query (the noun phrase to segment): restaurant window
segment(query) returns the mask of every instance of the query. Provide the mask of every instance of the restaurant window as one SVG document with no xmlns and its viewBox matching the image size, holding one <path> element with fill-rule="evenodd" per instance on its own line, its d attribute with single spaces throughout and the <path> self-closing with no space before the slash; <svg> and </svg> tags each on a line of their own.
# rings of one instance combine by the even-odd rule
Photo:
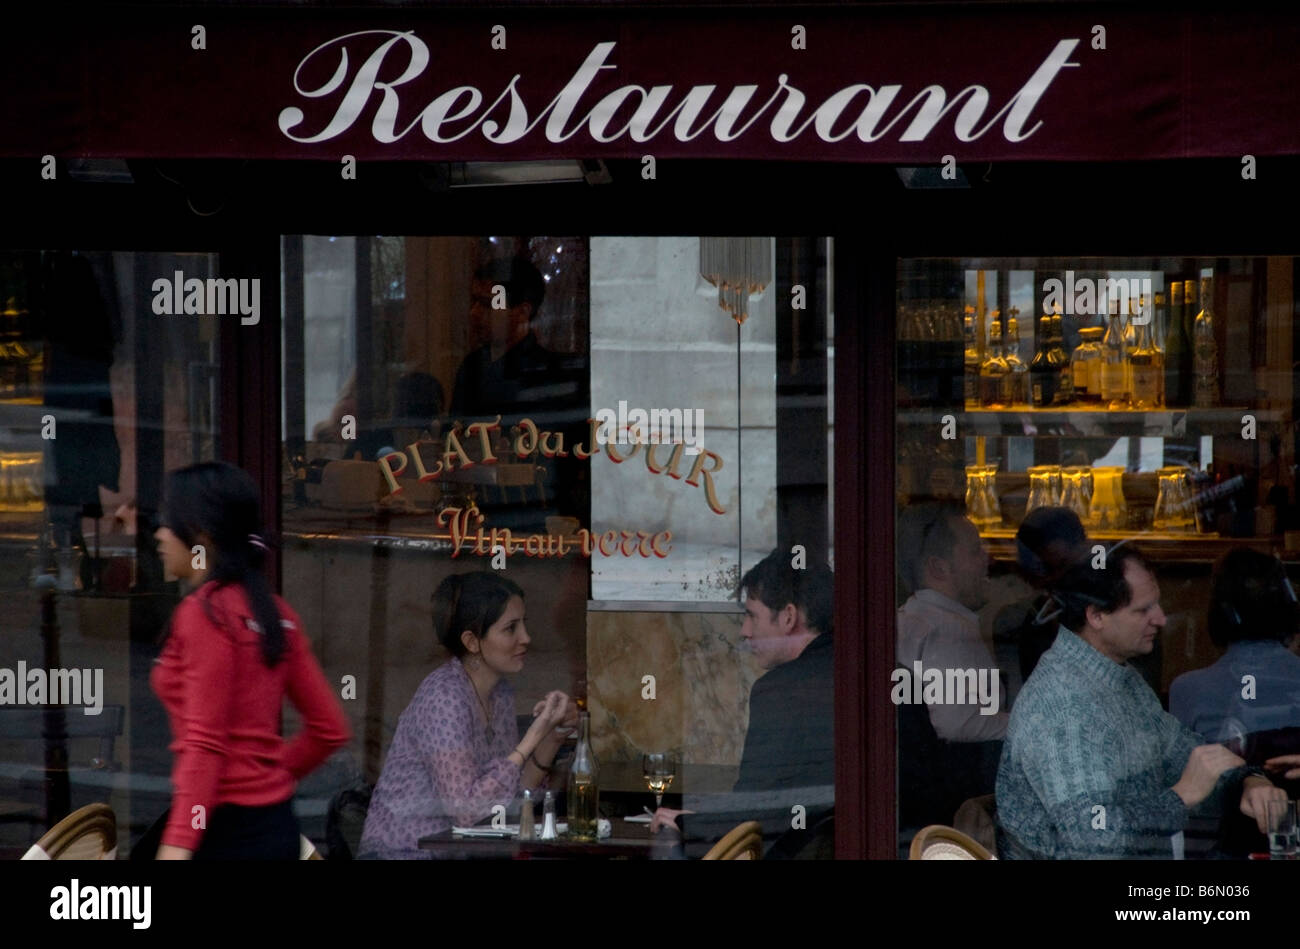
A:
<svg viewBox="0 0 1300 949">
<path fill-rule="evenodd" d="M 152 535 L 167 470 L 218 457 L 218 336 L 221 317 L 185 311 L 185 281 L 219 277 L 218 257 L 209 253 L 0 251 L 0 582 L 5 606 L 0 638 L 0 852 L 17 857 L 69 811 L 94 802 L 108 803 L 118 816 L 118 853 L 126 856 L 134 840 L 167 809 L 171 797 L 168 725 L 147 680 L 157 642 L 178 598 L 175 580 L 164 575 Z"/>
<path fill-rule="evenodd" d="M 813 635 L 751 652 L 741 637 L 740 579 L 776 550 L 784 575 L 815 574 L 806 589 L 822 591 L 812 613 L 829 632 L 831 583 L 829 242 L 824 239 L 726 239 L 747 271 L 709 272 L 700 238 L 610 236 L 342 237 L 284 236 L 283 595 L 298 609 L 329 680 L 341 686 L 355 738 L 315 780 L 324 798 L 377 784 L 403 714 L 422 681 L 451 657 L 434 637 L 430 597 L 446 576 L 480 570 L 498 573 L 523 588 L 531 644 L 514 686 L 519 730 L 527 730 L 535 703 L 553 688 L 572 694 L 589 713 L 603 815 L 616 820 L 652 805 L 642 755 L 665 753 L 674 773 L 663 806 L 710 811 L 687 831 L 686 856 L 703 850 L 716 824 L 766 814 L 766 845 L 829 855 L 833 785 L 829 635 L 796 664 Z M 802 723 L 748 720 L 750 692 L 767 667 L 789 679 L 787 702 L 808 704 Z M 540 276 L 541 299 L 519 320 L 515 281 Z M 740 768 L 751 726 L 756 736 L 749 797 Z M 741 297 L 716 286 L 739 276 L 751 278 Z"/>
<path fill-rule="evenodd" d="M 1209 678 L 1178 678 L 1237 654 L 1215 634 L 1214 569 L 1229 552 L 1247 548 L 1291 572 L 1300 547 L 1300 513 L 1295 494 L 1294 260 L 1290 258 L 1018 258 L 1014 259 L 904 259 L 898 265 L 897 546 L 899 616 L 891 696 L 898 709 L 898 828 L 901 854 L 919 828 L 932 824 L 955 825 L 993 850 L 995 817 L 1021 802 L 996 798 L 1015 783 L 998 781 L 1019 697 L 1048 684 L 1063 622 L 1086 603 L 1068 602 L 1080 569 L 1101 569 L 1122 545 L 1139 548 L 1158 584 L 1163 626 L 1127 658 L 1165 707 L 1207 742 L 1226 741 L 1252 765 L 1288 747 L 1300 724 L 1293 699 L 1300 680 L 1272 684 L 1286 700 L 1269 708 L 1236 701 L 1243 687 L 1207 693 Z M 1166 839 L 1172 853 L 1203 857 L 1224 846 L 1217 821 L 1193 821 L 1180 840 Z M 1291 628 L 1275 630 L 1284 666 Z M 1098 759 L 1085 765 L 1098 774 L 1114 764 Z M 1045 663 L 1049 670 L 1034 687 L 1033 672 Z"/>
</svg>

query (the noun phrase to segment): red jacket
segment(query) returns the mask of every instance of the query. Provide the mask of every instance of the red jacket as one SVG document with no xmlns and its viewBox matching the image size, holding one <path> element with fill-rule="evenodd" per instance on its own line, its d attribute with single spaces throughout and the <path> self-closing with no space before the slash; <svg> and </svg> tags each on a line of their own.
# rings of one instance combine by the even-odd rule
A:
<svg viewBox="0 0 1300 949">
<path fill-rule="evenodd" d="M 170 635 L 151 675 L 151 685 L 168 712 L 172 734 L 174 797 L 162 843 L 196 850 L 217 805 L 265 806 L 291 799 L 297 782 L 352 737 L 345 716 L 301 630 L 297 614 L 276 596 L 286 638 L 285 657 L 272 669 L 263 660 L 260 632 L 249 626 L 253 614 L 242 586 L 207 583 L 181 601 L 173 617 Z M 301 715 L 303 728 L 287 742 L 280 735 L 282 704 L 286 695 Z"/>
</svg>

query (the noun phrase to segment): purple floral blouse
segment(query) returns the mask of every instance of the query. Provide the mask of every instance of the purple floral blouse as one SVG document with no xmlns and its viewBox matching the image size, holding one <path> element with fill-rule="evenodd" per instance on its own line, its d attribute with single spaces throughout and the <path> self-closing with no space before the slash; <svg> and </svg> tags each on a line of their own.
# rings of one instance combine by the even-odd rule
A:
<svg viewBox="0 0 1300 949">
<path fill-rule="evenodd" d="M 519 742 L 512 687 L 504 678 L 498 682 L 488 700 L 492 728 L 485 728 L 473 685 L 460 660 L 453 658 L 427 676 L 402 714 L 379 779 L 372 796 L 358 854 L 369 857 L 415 856 L 420 838 L 458 826 L 470 826 L 490 816 L 496 803 L 509 808 L 520 790 L 521 769 L 508 758 Z"/>
</svg>

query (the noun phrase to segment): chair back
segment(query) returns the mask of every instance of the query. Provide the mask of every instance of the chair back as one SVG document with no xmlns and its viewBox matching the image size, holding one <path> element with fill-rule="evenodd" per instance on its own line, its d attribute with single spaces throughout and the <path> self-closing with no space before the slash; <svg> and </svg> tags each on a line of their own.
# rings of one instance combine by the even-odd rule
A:
<svg viewBox="0 0 1300 949">
<path fill-rule="evenodd" d="M 114 812 L 107 804 L 94 803 L 80 809 L 64 818 L 42 836 L 24 855 L 22 859 L 41 860 L 116 860 L 116 822 Z"/>
<path fill-rule="evenodd" d="M 941 825 L 931 825 L 922 829 L 912 840 L 909 859 L 914 860 L 985 860 L 996 859 L 985 847 L 956 829 Z"/>
<path fill-rule="evenodd" d="M 374 787 L 367 784 L 342 789 L 332 798 L 327 815 L 325 842 L 329 860 L 352 860 L 358 852 Z"/>
<path fill-rule="evenodd" d="M 995 795 L 989 794 L 967 799 L 956 812 L 953 819 L 953 827 L 979 843 L 992 854 L 996 854 L 996 839 L 997 835 Z"/>
<path fill-rule="evenodd" d="M 821 860 L 834 858 L 834 814 L 832 810 L 816 819 L 812 825 L 805 830 L 792 829 L 783 833 L 768 850 L 764 857 L 765 860 L 791 859 L 796 860 Z"/>
<path fill-rule="evenodd" d="M 762 858 L 762 827 L 758 821 L 747 821 L 732 829 L 709 850 L 701 859 L 706 860 L 757 860 Z"/>
</svg>

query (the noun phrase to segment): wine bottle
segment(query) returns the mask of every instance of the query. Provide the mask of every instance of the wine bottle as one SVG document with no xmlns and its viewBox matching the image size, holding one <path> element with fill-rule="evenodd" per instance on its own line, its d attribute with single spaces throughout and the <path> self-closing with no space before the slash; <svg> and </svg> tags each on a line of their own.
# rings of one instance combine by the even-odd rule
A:
<svg viewBox="0 0 1300 949">
<path fill-rule="evenodd" d="M 997 409 L 1005 407 L 1003 381 L 1009 371 L 1008 366 L 1002 354 L 1002 338 L 999 310 L 993 310 L 990 317 L 988 352 L 980 368 L 979 385 L 979 404 L 983 408 Z"/>
<path fill-rule="evenodd" d="M 1049 407 L 1054 404 L 1059 378 L 1056 369 L 1049 361 L 1048 356 L 1051 333 L 1051 316 L 1044 314 L 1039 318 L 1037 347 L 1030 365 L 1031 399 L 1033 407 Z"/>
<path fill-rule="evenodd" d="M 1167 314 L 1165 357 L 1165 398 L 1167 407 L 1186 408 L 1191 404 L 1192 359 L 1192 344 L 1186 329 L 1183 310 L 1183 300 L 1184 284 L 1177 280 L 1170 284 L 1169 307 Z"/>
<path fill-rule="evenodd" d="M 1054 401 L 1056 405 L 1069 405 L 1074 401 L 1073 374 L 1069 356 L 1065 350 L 1063 321 L 1059 306 L 1054 304 L 1054 310 L 1051 320 L 1051 338 L 1048 355 L 1049 364 L 1053 366 L 1057 375 L 1057 386 Z"/>
<path fill-rule="evenodd" d="M 1019 356 L 1020 343 L 1019 330 L 1017 318 L 1018 309 L 1013 307 L 1009 310 L 1009 314 L 1003 348 L 1008 371 L 1003 380 L 1003 402 L 1010 407 L 1029 405 L 1029 377 L 1027 364 Z"/>
<path fill-rule="evenodd" d="M 1213 317 L 1211 312 L 1212 300 L 1212 278 L 1202 277 L 1201 282 L 1201 309 L 1194 322 L 1194 364 L 1195 368 L 1194 403 L 1196 407 L 1213 407 L 1220 403 L 1220 393 L 1218 375 L 1217 347 Z"/>
<path fill-rule="evenodd" d="M 589 713 L 583 712 L 580 716 L 580 730 L 578 742 L 568 780 L 568 835 L 575 840 L 594 841 L 597 837 L 597 808 L 598 802 L 597 763 L 590 745 L 589 724 Z"/>
<path fill-rule="evenodd" d="M 1155 293 L 1152 314 L 1151 335 L 1152 345 L 1155 351 L 1160 369 L 1158 404 L 1162 407 L 1166 405 L 1165 387 L 1166 379 L 1166 355 L 1163 343 L 1165 336 L 1166 316 L 1164 304 L 1165 299 L 1163 293 Z"/>
<path fill-rule="evenodd" d="M 967 305 L 963 328 L 964 342 L 964 406 L 967 411 L 979 408 L 979 385 L 980 363 L 979 348 L 975 334 L 974 319 L 974 308 Z"/>
<path fill-rule="evenodd" d="M 1128 393 L 1126 389 L 1127 373 L 1127 354 L 1124 343 L 1123 330 L 1120 324 L 1117 301 L 1111 300 L 1108 326 L 1102 343 L 1103 351 L 1101 394 L 1103 405 L 1111 409 L 1124 409 L 1128 407 Z"/>
<path fill-rule="evenodd" d="M 1126 357 L 1125 372 L 1125 391 L 1132 397 L 1134 391 L 1133 378 L 1132 355 L 1137 345 L 1137 339 L 1136 326 L 1134 318 L 1134 305 L 1136 301 L 1129 299 L 1127 313 L 1120 313 L 1124 318 L 1124 341 Z"/>
<path fill-rule="evenodd" d="M 1129 354 L 1131 396 L 1134 409 L 1153 409 L 1159 407 L 1160 380 L 1162 375 L 1158 352 L 1153 344 L 1150 321 L 1135 327 L 1135 341 L 1133 350 Z M 1142 300 L 1142 312 L 1149 317 L 1146 307 L 1146 301 Z"/>
</svg>

